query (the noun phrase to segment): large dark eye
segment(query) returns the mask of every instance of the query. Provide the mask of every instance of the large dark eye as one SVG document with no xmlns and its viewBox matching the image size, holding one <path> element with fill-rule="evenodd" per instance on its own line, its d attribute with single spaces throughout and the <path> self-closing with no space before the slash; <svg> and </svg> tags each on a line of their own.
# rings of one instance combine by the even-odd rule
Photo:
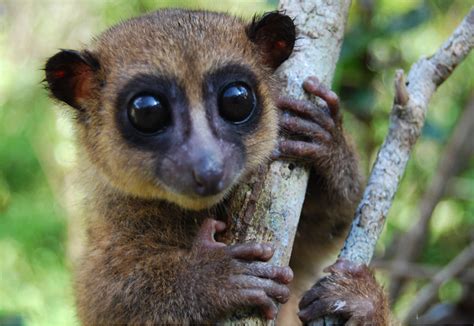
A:
<svg viewBox="0 0 474 326">
<path fill-rule="evenodd" d="M 237 124 L 245 122 L 250 118 L 255 110 L 256 104 L 256 97 L 250 86 L 242 82 L 236 82 L 225 87 L 222 91 L 219 97 L 219 113 L 224 119 Z"/>
<path fill-rule="evenodd" d="M 171 114 L 166 101 L 156 96 L 143 94 L 135 97 L 131 100 L 128 106 L 128 117 L 133 126 L 139 131 L 145 133 L 150 134 L 162 131 L 171 123 Z"/>
</svg>

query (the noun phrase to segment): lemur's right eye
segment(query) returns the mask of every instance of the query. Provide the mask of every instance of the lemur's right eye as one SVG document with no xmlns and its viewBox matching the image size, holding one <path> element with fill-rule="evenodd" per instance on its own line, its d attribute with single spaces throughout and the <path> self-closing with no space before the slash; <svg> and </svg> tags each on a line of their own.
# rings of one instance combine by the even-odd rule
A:
<svg viewBox="0 0 474 326">
<path fill-rule="evenodd" d="M 254 112 L 256 107 L 256 97 L 250 86 L 243 82 L 235 82 L 228 85 L 222 90 L 219 99 L 219 114 L 225 119 L 235 124 L 240 124 L 248 121 Z"/>
<path fill-rule="evenodd" d="M 164 130 L 171 122 L 171 114 L 167 101 L 154 95 L 143 94 L 134 97 L 130 102 L 128 106 L 128 117 L 132 125 L 139 131 L 148 134 L 156 133 Z"/>
</svg>

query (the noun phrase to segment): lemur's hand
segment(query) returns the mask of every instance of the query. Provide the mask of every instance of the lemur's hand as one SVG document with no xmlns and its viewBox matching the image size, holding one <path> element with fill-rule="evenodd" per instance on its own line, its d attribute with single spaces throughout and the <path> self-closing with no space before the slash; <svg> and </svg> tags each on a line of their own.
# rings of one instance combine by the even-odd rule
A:
<svg viewBox="0 0 474 326">
<path fill-rule="evenodd" d="M 225 274 L 221 279 L 223 284 L 213 284 L 212 287 L 217 288 L 223 305 L 223 310 L 230 308 L 237 309 L 243 307 L 259 307 L 267 319 L 275 319 L 277 312 L 277 307 L 275 302 L 284 303 L 288 300 L 290 293 L 288 286 L 293 277 L 293 271 L 288 267 L 279 267 L 268 263 L 274 253 L 274 249 L 270 244 L 256 243 L 249 243 L 237 244 L 228 246 L 214 240 L 214 233 L 224 231 L 225 223 L 212 219 L 205 219 L 198 233 L 193 247 L 194 257 L 212 257 L 216 259 L 203 259 L 213 266 L 203 266 L 203 271 Z"/>
<path fill-rule="evenodd" d="M 347 150 L 347 145 L 343 135 L 341 114 L 339 108 L 339 100 L 337 95 L 322 84 L 319 81 L 316 77 L 308 77 L 303 84 L 304 89 L 309 93 L 322 99 L 326 104 L 321 107 L 307 100 L 299 100 L 283 97 L 277 100 L 277 105 L 282 111 L 280 122 L 283 137 L 279 142 L 278 148 L 275 152 L 274 158 L 294 158 L 312 163 L 318 171 L 331 171 L 327 167 L 333 160 L 334 155 L 338 155 L 343 151 Z"/>
</svg>

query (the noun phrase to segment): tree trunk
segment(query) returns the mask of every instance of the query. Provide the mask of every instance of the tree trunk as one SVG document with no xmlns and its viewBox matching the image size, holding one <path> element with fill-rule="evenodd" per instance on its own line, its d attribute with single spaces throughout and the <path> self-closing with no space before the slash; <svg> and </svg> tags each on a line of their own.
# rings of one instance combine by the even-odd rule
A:
<svg viewBox="0 0 474 326">
<path fill-rule="evenodd" d="M 294 163 L 289 162 L 275 161 L 255 174 L 248 183 L 241 186 L 230 207 L 231 219 L 228 232 L 224 237 L 224 241 L 231 243 L 255 241 L 260 242 L 272 242 L 277 249 L 271 263 L 282 266 L 288 265 L 306 190 L 308 178 L 308 170 Z M 326 85 L 330 85 L 339 55 L 351 0 L 315 0 L 311 1 L 281 0 L 280 9 L 295 20 L 298 32 L 298 38 L 295 51 L 289 60 L 280 67 L 277 73 L 284 83 L 283 95 L 302 99 L 306 97 L 302 87 L 303 82 L 308 76 L 315 75 Z M 224 323 L 235 325 L 261 325 L 269 323 L 255 311 L 243 311 Z"/>
</svg>

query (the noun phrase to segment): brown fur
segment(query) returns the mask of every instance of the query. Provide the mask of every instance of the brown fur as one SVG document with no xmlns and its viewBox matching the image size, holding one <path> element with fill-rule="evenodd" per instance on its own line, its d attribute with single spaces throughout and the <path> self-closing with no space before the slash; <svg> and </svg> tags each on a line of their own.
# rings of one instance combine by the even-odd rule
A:
<svg viewBox="0 0 474 326">
<path fill-rule="evenodd" d="M 155 159 L 153 152 L 143 151 L 124 141 L 118 130 L 115 115 L 116 94 L 134 75 L 153 72 L 172 77 L 185 89 L 193 117 L 204 118 L 201 84 L 205 74 L 230 62 L 243 64 L 255 73 L 263 109 L 262 119 L 257 128 L 243 137 L 246 153 L 245 165 L 232 184 L 237 183 L 267 160 L 276 144 L 278 128 L 278 110 L 275 105 L 277 83 L 272 74 L 276 58 L 264 55 L 273 48 L 268 42 L 260 48 L 246 34 L 247 23 L 227 15 L 197 11 L 164 10 L 126 21 L 106 31 L 86 51 L 100 63 L 100 69 L 82 69 L 72 84 L 80 86 L 71 105 L 77 108 L 76 129 L 81 152 L 79 164 L 81 182 L 85 195 L 83 207 L 87 228 L 87 241 L 83 258 L 77 265 L 75 279 L 79 317 L 85 325 L 108 324 L 142 324 L 200 322 L 216 320 L 241 307 L 256 304 L 244 300 L 229 289 L 229 276 L 245 272 L 224 250 L 201 250 L 194 242 L 205 217 L 218 217 L 218 203 L 231 194 L 232 185 L 218 195 L 203 197 L 182 195 L 157 181 L 150 172 L 154 169 Z M 314 261 L 314 252 L 325 253 L 335 248 L 344 237 L 361 191 L 357 163 L 352 149 L 346 144 L 339 125 L 333 148 L 321 158 L 312 173 L 291 264 L 297 277 L 294 298 L 299 297 L 318 273 L 320 261 Z M 293 304 L 283 309 L 291 315 L 287 320 L 296 321 L 296 300 L 292 299 Z M 53 77 L 47 66 L 47 76 Z"/>
<path fill-rule="evenodd" d="M 348 325 L 354 326 L 373 325 L 391 325 L 388 301 L 383 291 L 377 283 L 371 271 L 364 265 L 356 265 L 348 261 L 342 260 L 338 260 L 335 264 L 324 270 L 330 274 L 318 281 L 318 286 L 311 289 L 305 294 L 300 303 L 302 310 L 299 315 L 304 321 L 308 321 L 308 316 L 314 316 L 315 312 L 321 316 L 336 315 L 346 320 Z M 311 303 L 310 307 L 307 303 Z"/>
</svg>

